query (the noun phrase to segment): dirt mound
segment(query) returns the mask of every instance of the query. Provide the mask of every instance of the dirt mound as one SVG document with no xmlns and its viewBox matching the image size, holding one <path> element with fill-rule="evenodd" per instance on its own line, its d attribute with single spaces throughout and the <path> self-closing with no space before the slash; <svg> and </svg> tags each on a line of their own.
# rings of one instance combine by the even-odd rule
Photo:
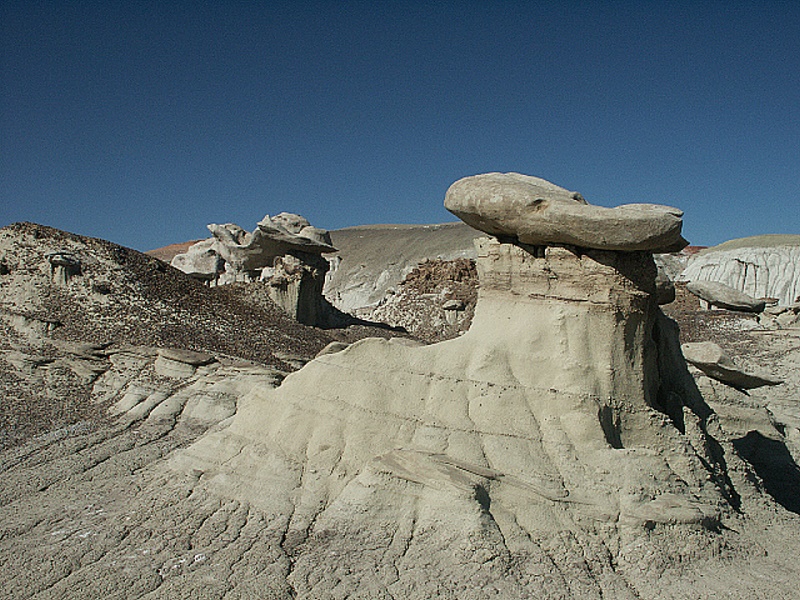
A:
<svg viewBox="0 0 800 600">
<path fill-rule="evenodd" d="M 255 284 L 248 295 L 240 296 L 234 287 L 209 288 L 157 259 L 103 240 L 85 237 L 30 223 L 19 223 L 0 229 L 0 252 L 9 272 L 3 278 L 0 290 L 0 309 L 49 324 L 52 338 L 95 343 L 121 343 L 156 346 L 172 346 L 201 351 L 222 353 L 278 366 L 275 352 L 311 356 L 330 339 L 317 330 L 296 324 L 265 298 L 258 298 L 259 285 Z M 71 253 L 81 262 L 80 273 L 63 286 L 53 284 L 46 254 L 54 251 Z"/>
</svg>

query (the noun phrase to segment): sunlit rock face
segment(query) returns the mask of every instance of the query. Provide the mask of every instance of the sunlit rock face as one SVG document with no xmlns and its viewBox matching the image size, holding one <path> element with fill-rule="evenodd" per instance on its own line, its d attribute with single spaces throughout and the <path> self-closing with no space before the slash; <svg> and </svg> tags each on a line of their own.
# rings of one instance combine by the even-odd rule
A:
<svg viewBox="0 0 800 600">
<path fill-rule="evenodd" d="M 608 208 L 590 205 L 579 193 L 570 191 L 540 178 L 513 173 L 488 173 L 465 178 L 454 183 L 446 193 L 445 207 L 471 226 L 492 235 L 530 245 L 567 244 L 585 248 L 622 251 L 676 252 L 686 246 L 687 242 L 681 237 L 682 211 L 671 207 L 651 204 L 631 204 Z"/>
<path fill-rule="evenodd" d="M 691 531 L 689 545 L 703 546 L 733 502 L 723 464 L 707 428 L 708 411 L 686 371 L 673 325 L 660 313 L 656 300 L 656 269 L 650 251 L 613 251 L 561 246 L 533 246 L 485 238 L 477 243 L 480 292 L 473 326 L 464 336 L 434 345 L 415 347 L 372 338 L 315 358 L 276 389 L 253 390 L 227 427 L 206 437 L 172 460 L 173 469 L 202 471 L 204 484 L 215 493 L 232 496 L 270 513 L 294 564 L 289 580 L 299 596 L 316 597 L 345 580 L 348 590 L 419 598 L 439 585 L 490 588 L 509 598 L 538 589 L 524 573 L 541 566 L 542 547 L 561 544 L 566 530 L 581 554 L 594 543 L 615 554 L 617 575 L 638 560 L 635 553 L 620 549 L 620 539 L 649 532 L 669 538 L 678 530 Z M 613 593 L 625 576 L 615 582 L 595 583 L 590 598 Z M 565 564 L 575 559 L 569 548 L 562 553 Z"/>
<path fill-rule="evenodd" d="M 232 223 L 207 225 L 214 237 L 195 243 L 186 253 L 175 255 L 171 265 L 213 285 L 260 280 L 268 284 L 268 292 L 273 301 L 290 315 L 303 324 L 318 325 L 323 318 L 326 307 L 322 292 L 329 264 L 320 254 L 334 252 L 328 231 L 311 226 L 307 220 L 299 215 L 283 212 L 273 217 L 265 216 L 252 233 Z"/>
</svg>

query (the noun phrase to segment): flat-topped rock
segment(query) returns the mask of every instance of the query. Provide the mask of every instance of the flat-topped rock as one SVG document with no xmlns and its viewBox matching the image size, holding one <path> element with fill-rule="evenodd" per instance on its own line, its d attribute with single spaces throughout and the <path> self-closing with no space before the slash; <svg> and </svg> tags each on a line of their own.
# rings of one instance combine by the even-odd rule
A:
<svg viewBox="0 0 800 600">
<path fill-rule="evenodd" d="M 692 281 L 687 284 L 686 289 L 690 292 L 711 305 L 726 309 L 747 312 L 759 313 L 765 309 L 765 300 L 761 299 L 757 299 L 747 294 L 720 282 L 706 281 Z"/>
<path fill-rule="evenodd" d="M 725 353 L 721 347 L 712 342 L 695 342 L 682 344 L 681 349 L 686 360 L 710 377 L 739 389 L 751 389 L 768 385 L 780 385 L 783 381 L 765 374 L 747 372 L 740 367 Z"/>
<path fill-rule="evenodd" d="M 446 193 L 445 208 L 473 227 L 502 239 L 508 239 L 535 246 L 558 245 L 571 245 L 586 248 L 620 251 L 676 252 L 687 245 L 681 234 L 683 212 L 678 209 L 666 206 L 650 204 L 632 204 L 609 208 L 589 205 L 579 193 L 567 190 L 543 179 L 515 173 L 488 173 L 464 178 L 454 183 Z"/>
</svg>

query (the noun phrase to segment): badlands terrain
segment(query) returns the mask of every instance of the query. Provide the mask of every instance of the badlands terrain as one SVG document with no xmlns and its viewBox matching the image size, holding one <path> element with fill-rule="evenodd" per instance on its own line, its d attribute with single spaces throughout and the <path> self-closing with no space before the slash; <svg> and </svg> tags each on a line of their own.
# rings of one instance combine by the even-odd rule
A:
<svg viewBox="0 0 800 600">
<path fill-rule="evenodd" d="M 254 232 L 218 225 L 192 256 L 214 260 L 213 278 L 168 266 L 176 254 L 193 254 L 189 244 L 151 257 L 105 242 L 27 223 L 0 228 L 0 598 L 580 598 L 595 599 L 796 598 L 800 579 L 800 338 L 796 238 L 742 240 L 693 255 L 681 254 L 680 211 L 654 206 L 597 210 L 576 194 L 533 177 L 491 174 L 456 183 L 445 205 L 467 223 L 424 226 L 374 226 L 325 233 L 287 216 L 265 217 Z M 686 290 L 700 280 L 762 302 L 758 311 L 720 309 Z M 256 278 L 246 262 L 266 249 L 271 264 Z M 708 341 L 726 355 L 712 364 L 703 361 Z M 310 299 L 305 290 L 323 290 L 326 298 Z"/>
</svg>

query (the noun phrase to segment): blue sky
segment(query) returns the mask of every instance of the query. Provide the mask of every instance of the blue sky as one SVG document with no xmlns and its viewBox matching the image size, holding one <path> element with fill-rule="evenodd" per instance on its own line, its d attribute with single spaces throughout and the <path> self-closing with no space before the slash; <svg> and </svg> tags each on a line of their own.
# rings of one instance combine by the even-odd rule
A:
<svg viewBox="0 0 800 600">
<path fill-rule="evenodd" d="M 432 223 L 454 220 L 441 206 L 447 186 L 464 176 L 491 171 L 515 171 L 539 176 L 583 194 L 590 203 L 608 206 L 633 202 L 669 203 L 686 211 L 684 233 L 693 244 L 712 245 L 732 238 L 765 233 L 800 233 L 800 1 L 788 2 L 235 2 L 41 2 L 0 0 L 0 226 L 25 219 L 144 250 L 206 236 L 208 222 L 234 222 L 250 230 L 266 213 L 297 212 L 325 229 L 372 223 Z"/>
</svg>

